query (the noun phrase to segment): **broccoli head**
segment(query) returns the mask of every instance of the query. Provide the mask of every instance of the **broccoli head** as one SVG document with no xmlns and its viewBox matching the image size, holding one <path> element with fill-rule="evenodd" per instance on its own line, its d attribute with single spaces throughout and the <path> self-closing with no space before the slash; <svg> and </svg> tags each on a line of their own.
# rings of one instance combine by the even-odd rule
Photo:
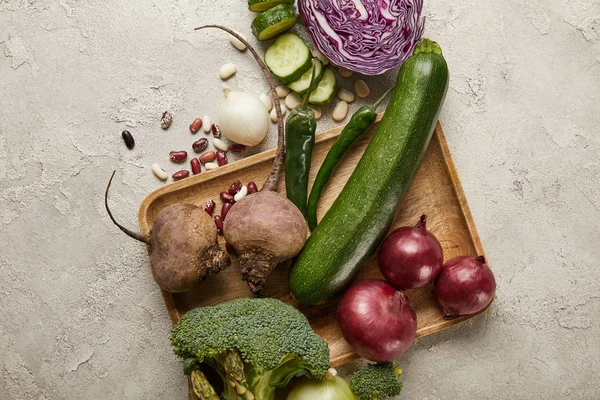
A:
<svg viewBox="0 0 600 400">
<path fill-rule="evenodd" d="M 313 331 L 304 315 L 294 307 L 275 299 L 265 298 L 247 298 L 227 302 L 214 306 L 197 308 L 185 313 L 173 328 L 171 341 L 176 354 L 186 360 L 186 373 L 199 370 L 202 363 L 208 365 L 218 372 L 222 379 L 224 388 L 221 398 L 228 400 L 273 400 L 276 387 L 284 387 L 294 377 L 305 375 L 318 379 L 323 378 L 329 367 L 329 348 L 323 339 Z M 203 374 L 193 373 L 192 380 L 196 393 L 203 400 L 213 399 L 214 395 L 203 397 L 201 393 L 215 393 L 206 387 L 208 381 Z"/>
<path fill-rule="evenodd" d="M 390 362 L 381 362 L 383 363 L 369 364 L 349 377 L 351 391 L 361 400 L 380 400 L 400 394 L 402 387 L 402 383 L 397 380 L 401 376 L 402 372 L 401 367 L 396 367 Z"/>
</svg>

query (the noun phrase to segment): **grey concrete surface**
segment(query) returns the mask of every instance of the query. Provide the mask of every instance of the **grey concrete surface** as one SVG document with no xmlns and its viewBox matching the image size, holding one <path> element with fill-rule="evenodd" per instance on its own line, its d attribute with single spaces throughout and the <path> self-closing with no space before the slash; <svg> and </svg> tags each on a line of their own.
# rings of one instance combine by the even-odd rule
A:
<svg viewBox="0 0 600 400">
<path fill-rule="evenodd" d="M 230 85 L 257 93 L 267 88 L 250 55 L 237 53 L 219 31 L 197 33 L 191 29 L 203 23 L 220 22 L 250 35 L 251 14 L 243 1 L 0 0 L 0 399 L 186 399 L 186 387 L 180 363 L 172 353 L 168 339 L 170 324 L 161 296 L 150 276 L 145 248 L 117 231 L 103 210 L 103 188 L 112 168 L 119 169 L 111 200 L 118 219 L 135 227 L 138 206 L 145 196 L 162 185 L 148 169 L 155 161 L 174 172 L 165 153 L 190 146 L 187 126 L 193 118 L 206 114 L 216 116 L 221 84 L 217 76 L 218 67 L 229 60 L 240 67 Z M 451 84 L 441 119 L 486 252 L 498 280 L 497 300 L 485 316 L 417 341 L 399 360 L 405 371 L 402 399 L 600 399 L 600 264 L 600 3 L 596 0 L 455 1 L 425 0 L 426 35 L 441 43 L 451 71 Z M 394 79 L 394 73 L 367 80 L 377 95 Z M 174 125 L 164 133 L 156 122 L 165 108 L 174 112 Z M 138 141 L 134 151 L 127 151 L 119 135 L 127 127 Z M 273 129 L 267 142 L 254 152 L 273 146 Z M 319 129 L 335 125 L 325 116 Z"/>
</svg>

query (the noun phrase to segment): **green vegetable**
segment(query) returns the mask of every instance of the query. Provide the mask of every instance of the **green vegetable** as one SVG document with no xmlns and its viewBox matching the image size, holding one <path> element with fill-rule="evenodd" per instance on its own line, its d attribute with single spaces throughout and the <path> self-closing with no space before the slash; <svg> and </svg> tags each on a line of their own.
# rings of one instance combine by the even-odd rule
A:
<svg viewBox="0 0 600 400">
<path fill-rule="evenodd" d="M 329 349 L 324 340 L 313 331 L 304 315 L 294 307 L 275 299 L 265 298 L 245 298 L 222 303 L 215 306 L 196 308 L 184 314 L 179 322 L 173 327 L 171 340 L 175 353 L 186 360 L 185 364 L 187 373 L 199 370 L 201 364 L 205 364 L 215 369 L 223 380 L 224 391 L 220 397 L 225 400 L 236 400 L 239 392 L 245 399 L 273 400 L 276 387 L 286 386 L 291 378 L 304 375 L 317 379 L 322 379 L 329 368 Z M 194 387 L 206 391 L 215 390 L 209 382 L 199 374 L 193 374 Z"/>
<path fill-rule="evenodd" d="M 350 146 L 360 136 L 372 125 L 377 116 L 375 110 L 381 102 L 390 92 L 394 88 L 390 88 L 372 107 L 367 106 L 363 106 L 356 111 L 352 116 L 349 122 L 344 128 L 336 141 L 329 151 L 319 170 L 312 187 L 308 202 L 308 221 L 310 229 L 313 230 L 317 227 L 317 206 L 322 192 L 332 174 L 334 169 Z"/>
<path fill-rule="evenodd" d="M 309 69 L 297 80 L 287 85 L 289 89 L 299 94 L 305 94 L 309 90 L 309 86 L 311 81 L 312 71 L 313 70 Z M 317 59 L 313 59 L 315 63 L 316 73 L 314 80 L 314 85 L 318 85 L 322 78 L 325 70 L 323 66 L 322 62 Z"/>
<path fill-rule="evenodd" d="M 268 47 L 265 53 L 265 63 L 271 72 L 284 83 L 288 84 L 297 80 L 306 72 L 311 69 L 311 60 L 312 56 L 310 50 L 303 40 L 295 34 L 291 33 L 286 33 L 278 37 L 273 44 Z"/>
<path fill-rule="evenodd" d="M 358 400 L 356 396 L 351 390 L 349 385 L 344 379 L 329 372 L 328 372 L 324 378 L 320 380 L 302 378 L 294 384 L 292 389 L 287 396 L 285 400 Z M 333 369 L 329 371 L 336 372 Z"/>
<path fill-rule="evenodd" d="M 332 67 L 328 65 L 325 69 L 323 76 L 318 85 L 311 93 L 309 99 L 309 103 L 313 104 L 322 105 L 330 103 L 335 96 L 337 92 L 337 83 L 336 79 L 335 74 Z"/>
<path fill-rule="evenodd" d="M 314 84 L 316 69 L 316 63 L 312 70 L 312 74 L 308 89 L 302 104 L 291 111 L 286 121 L 285 131 L 286 139 L 285 171 L 286 193 L 288 199 L 306 216 L 307 208 L 307 200 L 309 173 L 315 140 L 315 134 L 317 125 L 314 112 L 311 108 L 307 107 L 307 103 L 310 91 Z"/>
<path fill-rule="evenodd" d="M 259 12 L 266 11 L 282 3 L 293 4 L 295 0 L 248 0 L 248 7 L 250 11 Z"/>
<path fill-rule="evenodd" d="M 252 32 L 257 39 L 261 41 L 267 40 L 273 38 L 286 31 L 295 25 L 297 18 L 293 5 L 282 3 L 255 17 L 251 24 Z"/>
<path fill-rule="evenodd" d="M 341 193 L 312 234 L 291 269 L 289 282 L 292 295 L 299 302 L 305 304 L 315 304 L 337 296 L 351 283 L 363 261 L 372 254 L 390 226 L 399 201 L 408 189 L 431 137 L 448 87 L 448 70 L 439 45 L 427 39 L 423 39 L 418 43 L 413 54 L 399 70 L 395 91 L 384 115 L 362 157 Z"/>
<path fill-rule="evenodd" d="M 402 371 L 400 367 L 394 367 L 392 362 L 385 363 L 369 364 L 349 377 L 350 387 L 359 400 L 382 400 L 388 397 L 396 396 L 400 394 L 402 387 L 402 383 L 397 380 L 402 375 Z"/>
</svg>

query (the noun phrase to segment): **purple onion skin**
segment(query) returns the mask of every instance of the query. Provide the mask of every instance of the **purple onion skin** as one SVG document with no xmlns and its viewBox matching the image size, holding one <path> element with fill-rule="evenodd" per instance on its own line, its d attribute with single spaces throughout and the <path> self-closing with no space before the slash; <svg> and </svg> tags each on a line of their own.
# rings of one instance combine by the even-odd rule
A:
<svg viewBox="0 0 600 400">
<path fill-rule="evenodd" d="M 366 359 L 377 362 L 385 362 L 394 360 L 407 350 L 414 340 L 416 335 L 416 314 L 412 304 L 404 292 L 396 290 L 393 286 L 382 280 L 371 280 L 358 281 L 343 296 L 338 307 L 338 322 L 344 337 L 358 355 Z"/>
<path fill-rule="evenodd" d="M 426 227 L 426 218 L 424 214 L 414 227 L 401 227 L 392 232 L 384 241 L 381 246 L 378 257 L 379 268 L 386 280 L 401 289 L 411 289 L 423 287 L 433 282 L 443 267 L 443 250 L 438 240 Z"/>
<path fill-rule="evenodd" d="M 361 1 L 367 13 L 356 8 L 353 2 L 338 0 L 298 0 L 298 7 L 300 15 L 316 47 L 334 64 L 349 70 L 367 75 L 378 75 L 401 65 L 411 53 L 423 34 L 424 20 L 420 18 L 423 0 L 399 0 Z M 317 17 L 321 17 L 327 22 L 322 26 Z M 389 34 L 381 40 L 384 33 Z"/>
<path fill-rule="evenodd" d="M 444 265 L 434 284 L 434 293 L 442 308 L 442 312 L 445 319 L 451 319 L 461 315 L 466 315 L 478 313 L 490 304 L 494 297 L 496 289 L 496 283 L 494 275 L 482 256 L 476 257 L 460 256 L 451 259 Z"/>
</svg>

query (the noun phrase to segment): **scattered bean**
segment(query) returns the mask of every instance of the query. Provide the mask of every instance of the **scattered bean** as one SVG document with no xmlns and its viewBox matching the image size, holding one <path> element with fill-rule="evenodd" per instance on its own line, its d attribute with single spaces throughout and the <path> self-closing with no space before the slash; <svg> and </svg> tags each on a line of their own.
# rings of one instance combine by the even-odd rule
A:
<svg viewBox="0 0 600 400">
<path fill-rule="evenodd" d="M 221 130 L 218 124 L 217 123 L 213 123 L 211 126 L 211 130 L 214 137 L 219 138 L 221 137 Z"/>
<path fill-rule="evenodd" d="M 346 116 L 348 112 L 348 104 L 344 101 L 339 101 L 336 105 L 332 113 L 332 118 L 336 121 L 342 121 Z"/>
<path fill-rule="evenodd" d="M 246 150 L 246 146 L 241 144 L 233 144 L 229 146 L 229 150 L 232 152 L 238 153 L 242 152 Z"/>
<path fill-rule="evenodd" d="M 276 123 L 277 121 L 277 116 L 276 109 L 275 107 L 271 110 L 270 114 L 270 118 L 273 123 Z M 287 108 L 282 104 L 280 104 L 281 111 L 282 117 L 286 114 L 287 110 Z"/>
<path fill-rule="evenodd" d="M 268 112 L 270 112 L 273 107 L 273 104 L 271 96 L 268 94 L 261 94 L 259 97 L 260 100 L 264 103 L 266 107 Z"/>
<path fill-rule="evenodd" d="M 199 153 L 206 149 L 207 148 L 209 143 L 207 138 L 202 138 L 192 144 L 192 147 L 195 152 Z"/>
<path fill-rule="evenodd" d="M 248 194 L 248 190 L 246 186 L 242 186 L 238 193 L 234 195 L 234 200 L 237 202 L 241 200 Z"/>
<path fill-rule="evenodd" d="M 199 163 L 205 164 L 209 162 L 211 162 L 216 158 L 216 154 L 214 151 L 210 151 L 201 155 L 198 159 L 201 162 Z"/>
<path fill-rule="evenodd" d="M 227 63 L 222 66 L 219 71 L 219 75 L 221 79 L 225 80 L 229 78 L 235 74 L 237 70 L 237 68 L 235 64 L 231 63 Z"/>
<path fill-rule="evenodd" d="M 318 59 L 324 64 L 322 65 L 328 65 L 329 63 L 329 61 L 327 57 L 318 50 L 316 49 L 315 48 L 312 52 L 312 55 Z"/>
<path fill-rule="evenodd" d="M 198 118 L 197 118 L 190 124 L 189 129 L 192 133 L 197 133 L 200 129 L 202 127 L 203 123 L 202 119 Z"/>
<path fill-rule="evenodd" d="M 169 111 L 165 111 L 162 115 L 161 122 L 161 128 L 163 129 L 167 129 L 170 127 L 173 118 L 171 113 Z"/>
<path fill-rule="evenodd" d="M 232 35 L 229 35 L 229 41 L 237 50 L 242 51 L 246 50 L 246 45 L 238 39 Z M 240 36 L 247 41 L 247 40 L 246 36 L 238 32 L 234 32 L 236 33 Z"/>
<path fill-rule="evenodd" d="M 211 131 L 212 127 L 211 120 L 209 116 L 205 115 L 202 120 L 204 121 L 204 126 L 203 124 L 202 128 L 205 133 L 209 133 Z"/>
<path fill-rule="evenodd" d="M 286 106 L 291 110 L 297 107 L 302 104 L 302 99 L 299 94 L 295 93 L 296 92 L 291 92 L 286 96 L 285 101 Z"/>
<path fill-rule="evenodd" d="M 221 150 L 218 150 L 216 153 L 216 157 L 218 166 L 222 166 L 228 163 L 228 161 L 227 156 L 225 152 Z"/>
<path fill-rule="evenodd" d="M 189 177 L 190 172 L 188 170 L 182 170 L 175 172 L 172 176 L 172 177 L 174 180 L 178 180 Z"/>
<path fill-rule="evenodd" d="M 286 86 L 285 85 L 281 85 L 276 87 L 276 93 L 279 98 L 284 98 L 290 93 L 290 89 Z"/>
<path fill-rule="evenodd" d="M 354 90 L 359 97 L 364 98 L 370 95 L 370 89 L 367 85 L 363 80 L 359 79 L 354 82 Z"/>
<path fill-rule="evenodd" d="M 195 175 L 200 173 L 201 172 L 201 168 L 199 160 L 196 158 L 192 158 L 190 162 L 191 166 L 192 173 Z"/>
<path fill-rule="evenodd" d="M 220 199 L 224 202 L 228 202 L 232 203 L 236 200 L 234 200 L 234 195 L 230 194 L 229 193 L 224 191 L 220 193 Z"/>
<path fill-rule="evenodd" d="M 124 130 L 122 133 L 122 137 L 125 143 L 127 148 L 130 150 L 134 148 L 135 142 L 134 138 L 128 130 Z"/>
<path fill-rule="evenodd" d="M 346 103 L 350 103 L 354 102 L 355 98 L 354 94 L 350 91 L 348 89 L 342 88 L 337 92 L 337 97 L 341 100 L 345 101 Z"/>
<path fill-rule="evenodd" d="M 205 165 L 206 170 L 213 170 L 218 168 L 220 166 L 216 163 L 211 162 L 207 162 Z"/>
<path fill-rule="evenodd" d="M 213 144 L 216 149 L 226 152 L 229 150 L 229 146 L 224 142 L 221 140 L 217 138 L 214 138 L 213 140 Z"/>
<path fill-rule="evenodd" d="M 228 190 L 228 193 L 232 195 L 233 195 L 237 194 L 242 187 L 243 186 L 240 180 L 235 180 L 232 184 Z"/>
<path fill-rule="evenodd" d="M 168 178 L 168 174 L 157 164 L 153 164 L 152 167 L 151 166 L 153 172 L 159 179 L 163 180 L 167 180 Z"/>
<path fill-rule="evenodd" d="M 169 159 L 170 157 L 171 161 L 178 163 L 181 163 L 185 161 L 187 157 L 187 152 L 185 151 L 171 151 L 169 154 Z"/>
<path fill-rule="evenodd" d="M 338 71 L 341 77 L 347 78 L 353 75 L 353 72 L 343 68 L 342 67 L 338 67 Z"/>
<path fill-rule="evenodd" d="M 258 189 L 256 184 L 254 181 L 251 181 L 247 184 L 248 194 L 250 194 L 258 192 Z"/>
<path fill-rule="evenodd" d="M 212 216 L 216 205 L 214 201 L 214 200 L 210 199 L 212 200 L 207 201 L 206 205 L 205 203 L 204 209 L 208 214 Z"/>
<path fill-rule="evenodd" d="M 213 217 L 213 219 L 214 221 L 219 235 L 223 235 L 223 221 L 221 216 L 219 215 L 217 215 Z"/>
<path fill-rule="evenodd" d="M 227 214 L 229 210 L 232 206 L 232 203 L 226 202 L 228 203 L 224 203 L 221 208 L 221 216 L 223 220 L 225 219 Z"/>
<path fill-rule="evenodd" d="M 315 115 L 315 120 L 319 120 L 320 119 L 322 115 L 322 111 L 321 107 L 314 105 L 309 105 L 309 109 L 310 108 L 314 111 Z"/>
</svg>

